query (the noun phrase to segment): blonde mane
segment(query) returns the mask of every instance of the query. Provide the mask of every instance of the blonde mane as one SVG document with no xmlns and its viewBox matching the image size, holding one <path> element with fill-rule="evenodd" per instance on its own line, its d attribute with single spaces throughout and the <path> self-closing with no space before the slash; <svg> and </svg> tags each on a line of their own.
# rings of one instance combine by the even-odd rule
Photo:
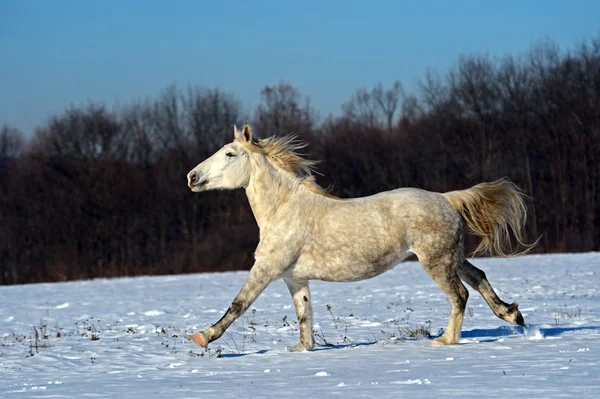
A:
<svg viewBox="0 0 600 399">
<path fill-rule="evenodd" d="M 298 151 L 308 146 L 307 143 L 299 140 L 296 134 L 291 134 L 281 137 L 274 136 L 264 139 L 253 139 L 251 144 L 246 144 L 245 147 L 252 151 L 259 151 L 265 155 L 273 164 L 282 169 L 295 175 L 302 185 L 306 187 L 309 191 L 334 199 L 340 199 L 331 194 L 316 183 L 313 175 L 314 171 L 314 166 L 319 162 L 304 158 Z"/>
</svg>

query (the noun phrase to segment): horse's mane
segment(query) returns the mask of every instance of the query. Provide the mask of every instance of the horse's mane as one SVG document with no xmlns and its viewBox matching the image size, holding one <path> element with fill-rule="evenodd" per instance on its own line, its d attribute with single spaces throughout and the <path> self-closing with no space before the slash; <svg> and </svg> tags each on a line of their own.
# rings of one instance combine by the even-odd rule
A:
<svg viewBox="0 0 600 399">
<path fill-rule="evenodd" d="M 299 140 L 297 135 L 293 134 L 280 137 L 274 136 L 264 139 L 252 139 L 252 150 L 259 150 L 274 164 L 280 168 L 295 175 L 301 183 L 309 190 L 315 193 L 331 198 L 337 198 L 318 185 L 314 178 L 314 166 L 319 162 L 304 158 L 298 151 L 306 147 L 308 143 Z"/>
</svg>

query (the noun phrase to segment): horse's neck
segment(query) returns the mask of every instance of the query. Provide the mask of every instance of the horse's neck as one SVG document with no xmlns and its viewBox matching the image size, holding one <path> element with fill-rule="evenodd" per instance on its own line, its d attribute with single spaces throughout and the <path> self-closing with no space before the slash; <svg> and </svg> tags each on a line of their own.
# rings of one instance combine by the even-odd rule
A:
<svg viewBox="0 0 600 399">
<path fill-rule="evenodd" d="M 246 190 L 248 199 L 259 228 L 262 230 L 275 218 L 281 218 L 282 212 L 277 212 L 284 206 L 293 206 L 294 197 L 299 188 L 296 180 L 285 172 L 278 171 L 273 168 L 262 168 L 256 173 L 254 173 Z"/>
</svg>

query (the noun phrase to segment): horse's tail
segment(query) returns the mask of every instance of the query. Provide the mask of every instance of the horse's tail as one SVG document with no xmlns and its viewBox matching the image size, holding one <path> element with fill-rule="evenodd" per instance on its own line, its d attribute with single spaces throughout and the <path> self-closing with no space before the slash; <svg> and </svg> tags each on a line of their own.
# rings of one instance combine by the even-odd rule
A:
<svg viewBox="0 0 600 399">
<path fill-rule="evenodd" d="M 527 218 L 527 212 L 524 200 L 525 196 L 514 183 L 505 178 L 492 182 L 480 183 L 468 189 L 449 192 L 442 194 L 461 215 L 471 233 L 482 237 L 482 241 L 475 250 L 473 254 L 484 253 L 508 257 L 521 255 L 531 250 L 537 242 L 528 245 L 523 242 L 523 228 Z M 524 250 L 517 252 L 512 248 L 510 238 L 510 230 L 518 243 L 523 246 Z"/>
</svg>

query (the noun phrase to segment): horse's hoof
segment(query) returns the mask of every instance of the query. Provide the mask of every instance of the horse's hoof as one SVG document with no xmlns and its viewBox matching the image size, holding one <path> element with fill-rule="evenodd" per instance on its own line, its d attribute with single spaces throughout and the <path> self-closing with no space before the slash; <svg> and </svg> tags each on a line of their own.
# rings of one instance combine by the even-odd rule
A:
<svg viewBox="0 0 600 399">
<path fill-rule="evenodd" d="M 306 347 L 302 344 L 300 343 L 295 346 L 289 349 L 290 352 L 303 352 L 310 351 L 310 349 L 304 348 Z"/>
<path fill-rule="evenodd" d="M 446 345 L 445 343 L 440 341 L 436 339 L 437 340 L 432 340 L 428 345 L 429 347 L 442 346 Z"/>
<path fill-rule="evenodd" d="M 193 341 L 197 344 L 202 347 L 207 347 L 208 343 L 208 339 L 205 336 L 203 332 L 196 332 L 196 333 L 188 335 L 187 338 Z"/>
<path fill-rule="evenodd" d="M 446 341 L 448 340 L 442 339 L 445 337 L 441 337 L 430 341 L 430 343 L 428 345 L 429 347 L 440 346 L 452 345 L 453 343 Z"/>
<path fill-rule="evenodd" d="M 526 328 L 527 327 L 523 317 L 520 311 L 517 310 L 516 320 L 516 324 L 518 324 L 518 325 Z"/>
</svg>

